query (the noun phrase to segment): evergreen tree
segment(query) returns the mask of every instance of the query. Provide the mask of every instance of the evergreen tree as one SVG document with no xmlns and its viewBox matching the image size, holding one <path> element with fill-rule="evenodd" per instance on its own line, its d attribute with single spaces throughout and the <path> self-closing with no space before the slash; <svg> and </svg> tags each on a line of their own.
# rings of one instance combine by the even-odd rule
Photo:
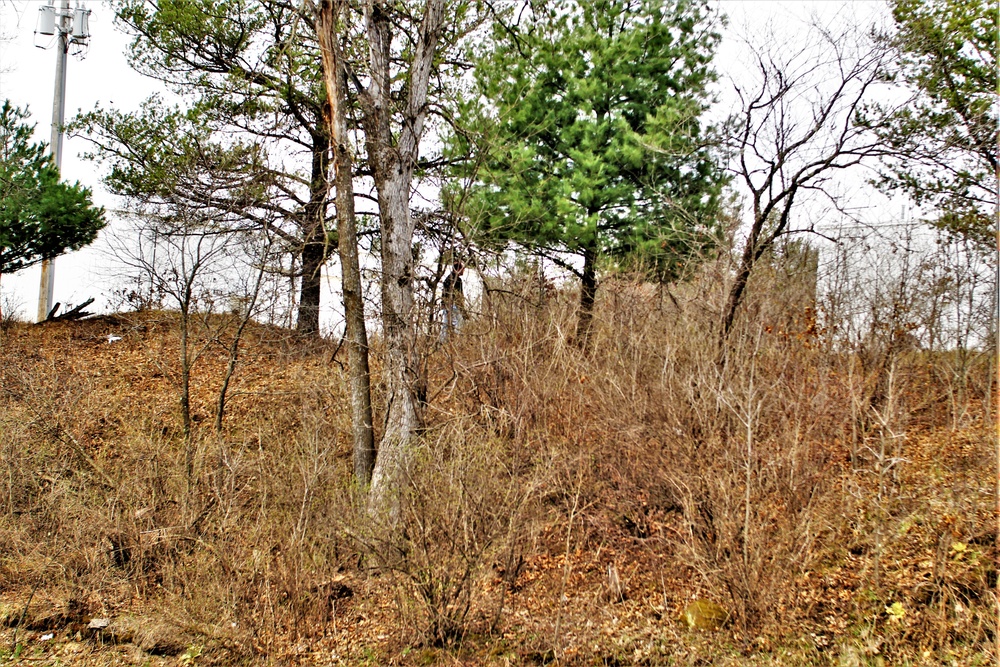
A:
<svg viewBox="0 0 1000 667">
<path fill-rule="evenodd" d="M 562 261 L 582 280 L 578 336 L 585 344 L 598 283 L 597 270 L 602 256 L 616 263 L 635 263 L 654 269 L 659 279 L 674 279 L 683 263 L 706 252 L 717 239 L 717 211 L 724 178 L 710 151 L 709 134 L 701 119 L 709 101 L 707 87 L 715 78 L 710 62 L 719 38 L 705 2 L 697 0 L 565 0 L 536 6 L 529 21 L 518 27 L 498 25 L 492 42 L 478 58 L 473 92 L 460 104 L 457 114 L 461 128 L 451 150 L 472 155 L 461 173 L 473 186 L 466 213 L 474 229 L 494 241 L 511 241 L 560 261 L 559 252 L 581 256 L 582 269 Z"/>
<path fill-rule="evenodd" d="M 898 58 L 887 74 L 915 91 L 914 100 L 894 113 L 890 122 L 878 131 L 883 141 L 897 156 L 882 174 L 881 185 L 887 189 L 905 191 L 917 204 L 935 207 L 938 226 L 990 248 L 995 244 L 994 212 L 998 167 L 997 39 L 998 21 L 996 7 L 984 0 L 893 0 L 891 4 L 897 32 L 885 38 L 897 50 Z"/>
<path fill-rule="evenodd" d="M 0 110 L 0 273 L 11 273 L 91 243 L 105 224 L 103 209 L 92 205 L 90 190 L 80 185 L 62 182 L 45 144 L 31 142 L 34 126 L 27 123 L 28 113 L 5 100 Z"/>
<path fill-rule="evenodd" d="M 318 334 L 322 268 L 331 249 L 328 213 L 330 144 L 321 71 L 312 23 L 296 4 L 277 0 L 246 2 L 242 0 L 112 0 L 119 24 L 134 37 L 129 52 L 130 65 L 142 74 L 163 81 L 182 101 L 173 109 L 154 97 L 133 113 L 100 108 L 78 118 L 73 127 L 97 145 L 96 156 L 111 163 L 107 186 L 141 211 L 174 206 L 212 209 L 214 217 L 227 217 L 237 229 L 269 226 L 297 261 L 300 284 L 297 328 L 301 333 Z"/>
</svg>

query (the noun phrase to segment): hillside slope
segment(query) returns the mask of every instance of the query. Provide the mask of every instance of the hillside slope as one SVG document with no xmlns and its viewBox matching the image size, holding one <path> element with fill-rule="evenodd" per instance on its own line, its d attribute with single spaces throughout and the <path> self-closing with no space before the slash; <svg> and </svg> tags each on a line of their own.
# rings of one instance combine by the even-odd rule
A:
<svg viewBox="0 0 1000 667">
<path fill-rule="evenodd" d="M 762 315 L 767 326 L 736 340 L 724 363 L 717 358 L 710 330 L 692 313 L 650 291 L 625 284 L 608 286 L 595 321 L 594 351 L 586 355 L 571 342 L 573 295 L 499 301 L 445 344 L 428 335 L 426 430 L 395 518 L 370 517 L 350 480 L 349 415 L 337 344 L 303 341 L 284 330 L 254 325 L 242 343 L 221 432 L 214 417 L 232 330 L 223 319 L 208 322 L 192 337 L 192 433 L 185 438 L 179 411 L 181 379 L 176 314 L 160 312 L 118 315 L 40 326 L 11 324 L 0 333 L 0 660 L 36 664 L 560 664 L 599 665 L 654 664 L 988 664 L 996 633 L 995 451 L 988 418 L 989 355 L 975 356 L 958 383 L 950 354 L 903 350 L 881 366 L 838 348 L 809 322 L 809 313 Z M 382 405 L 375 343 L 375 404 Z"/>
</svg>

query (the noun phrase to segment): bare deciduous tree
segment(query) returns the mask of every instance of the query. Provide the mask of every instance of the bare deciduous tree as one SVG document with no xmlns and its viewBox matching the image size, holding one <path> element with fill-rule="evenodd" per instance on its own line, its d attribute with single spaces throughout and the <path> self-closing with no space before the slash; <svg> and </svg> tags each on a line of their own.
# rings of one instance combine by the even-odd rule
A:
<svg viewBox="0 0 1000 667">
<path fill-rule="evenodd" d="M 372 491 L 376 499 L 384 495 L 392 481 L 406 464 L 408 442 L 421 425 L 417 395 L 416 325 L 413 310 L 413 283 L 414 273 L 412 245 L 414 223 L 410 213 L 411 187 L 428 110 L 427 93 L 438 44 L 444 26 L 445 0 L 427 0 L 406 75 L 405 100 L 397 113 L 391 87 L 395 67 L 391 55 L 394 24 L 393 9 L 383 0 L 368 0 L 365 4 L 365 19 L 370 57 L 368 85 L 364 85 L 355 77 L 359 90 L 369 163 L 377 192 L 380 218 L 382 273 L 381 279 L 382 321 L 385 344 L 388 403 L 384 432 L 372 478 Z"/>
<path fill-rule="evenodd" d="M 855 117 L 878 84 L 880 70 L 888 50 L 856 31 L 834 33 L 813 23 L 802 41 L 806 46 L 790 51 L 789 47 L 753 48 L 757 54 L 749 84 L 735 82 L 741 108 L 732 120 L 729 136 L 735 179 L 748 196 L 749 228 L 723 313 L 721 328 L 722 341 L 728 339 L 754 267 L 780 237 L 793 231 L 792 218 L 797 205 L 813 193 L 833 197 L 826 187 L 835 173 L 850 169 L 885 153 L 885 148 L 869 128 L 855 125 Z M 772 44 L 788 44 L 774 35 L 768 42 Z"/>
</svg>

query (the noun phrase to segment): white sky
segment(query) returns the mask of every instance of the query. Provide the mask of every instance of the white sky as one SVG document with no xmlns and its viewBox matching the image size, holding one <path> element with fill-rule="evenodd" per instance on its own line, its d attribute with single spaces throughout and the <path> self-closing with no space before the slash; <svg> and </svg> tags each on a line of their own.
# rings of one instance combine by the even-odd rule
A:
<svg viewBox="0 0 1000 667">
<path fill-rule="evenodd" d="M 131 110 L 152 93 L 162 89 L 158 83 L 140 76 L 129 68 L 124 53 L 129 39 L 114 26 L 112 13 L 106 4 L 92 1 L 85 5 L 92 10 L 90 47 L 84 59 L 69 57 L 66 108 L 68 120 L 79 110 L 90 110 L 97 104 Z M 49 140 L 56 54 L 53 48 L 45 50 L 36 47 L 33 33 L 41 0 L 0 0 L 0 100 L 9 99 L 17 106 L 30 106 L 38 140 Z M 865 25 L 883 22 L 888 14 L 884 0 L 720 0 L 719 5 L 731 20 L 715 63 L 725 85 L 727 72 L 743 60 L 736 35 L 756 34 L 770 24 L 786 30 L 792 40 L 813 14 L 823 22 L 851 21 Z M 95 296 L 94 309 L 103 310 L 117 278 L 113 260 L 107 256 L 106 246 L 100 238 L 94 245 L 56 260 L 55 301 L 73 305 Z M 67 180 L 78 181 L 94 189 L 96 202 L 111 211 L 117 204 L 100 183 L 101 172 L 98 166 L 78 156 L 89 148 L 85 140 L 68 138 L 64 142 L 62 172 Z M 36 312 L 40 269 L 36 267 L 0 279 L 0 304 L 6 314 L 12 305 L 24 317 L 32 318 Z M 329 327 L 335 315 L 329 311 L 324 314 L 325 326 Z M 332 288 L 324 291 L 324 302 L 331 303 Z M 52 38 L 42 38 L 47 45 Z"/>
</svg>

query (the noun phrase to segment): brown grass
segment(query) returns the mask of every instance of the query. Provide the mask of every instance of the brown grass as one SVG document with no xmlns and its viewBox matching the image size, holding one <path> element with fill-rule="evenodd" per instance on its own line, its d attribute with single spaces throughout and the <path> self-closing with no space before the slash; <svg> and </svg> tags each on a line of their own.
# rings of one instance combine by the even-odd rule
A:
<svg viewBox="0 0 1000 667">
<path fill-rule="evenodd" d="M 302 342 L 281 329 L 252 326 L 234 381 L 223 433 L 214 433 L 212 411 L 226 359 L 222 346 L 212 346 L 194 369 L 195 485 L 188 490 L 177 403 L 177 343 L 173 314 L 145 313 L 39 326 L 9 324 L 0 334 L 0 608 L 2 651 L 77 664 L 386 664 L 898 664 L 987 664 L 994 636 L 995 536 L 991 429 L 987 426 L 988 356 L 976 357 L 958 392 L 940 354 L 905 349 L 892 357 L 891 381 L 865 376 L 856 356 L 816 325 L 815 314 L 799 301 L 752 300 L 725 357 L 720 357 L 712 325 L 719 289 L 667 290 L 635 282 L 609 281 L 603 286 L 590 354 L 573 344 L 574 296 L 510 280 L 451 342 L 438 347 L 429 336 L 427 429 L 393 524 L 374 523 L 350 481 L 348 405 L 333 345 Z M 718 632 L 688 631 L 675 620 L 696 597 L 718 602 L 731 614 Z M 110 629 L 92 636 L 85 625 L 98 616 L 113 619 Z M 877 409 L 869 407 L 875 382 L 884 395 Z"/>
</svg>

